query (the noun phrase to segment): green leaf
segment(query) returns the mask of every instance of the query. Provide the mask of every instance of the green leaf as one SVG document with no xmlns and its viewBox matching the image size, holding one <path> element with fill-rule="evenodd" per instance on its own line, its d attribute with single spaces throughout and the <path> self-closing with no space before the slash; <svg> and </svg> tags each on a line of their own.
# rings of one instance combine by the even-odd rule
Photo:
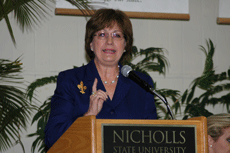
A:
<svg viewBox="0 0 230 153">
<path fill-rule="evenodd" d="M 195 84 L 194 84 L 188 96 L 187 100 L 187 104 L 189 104 L 189 103 L 192 99 L 192 98 L 194 95 L 195 90 L 196 86 Z"/>
<path fill-rule="evenodd" d="M 182 101 L 181 99 L 183 105 L 185 101 L 188 93 L 188 92 L 187 88 L 182 96 Z"/>
<path fill-rule="evenodd" d="M 35 92 L 36 88 L 52 83 L 56 83 L 57 79 L 57 75 L 55 76 L 46 77 L 39 79 L 38 79 L 31 83 L 27 88 L 27 97 L 28 97 L 31 102 L 34 94 L 34 90 Z"/>
</svg>

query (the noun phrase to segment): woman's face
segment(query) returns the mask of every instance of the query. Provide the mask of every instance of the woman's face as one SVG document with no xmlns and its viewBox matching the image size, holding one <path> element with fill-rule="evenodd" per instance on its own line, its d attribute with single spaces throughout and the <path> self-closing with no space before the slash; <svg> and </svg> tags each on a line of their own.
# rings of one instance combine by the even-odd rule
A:
<svg viewBox="0 0 230 153">
<path fill-rule="evenodd" d="M 223 135 L 218 138 L 217 141 L 213 142 L 212 146 L 213 147 L 209 148 L 213 150 L 213 153 L 230 153 L 230 127 L 227 128 L 223 130 Z"/>
<path fill-rule="evenodd" d="M 115 25 L 111 28 L 105 28 L 95 33 L 95 35 L 92 42 L 90 44 L 91 50 L 94 52 L 95 56 L 95 61 L 97 64 L 101 64 L 106 66 L 110 65 L 117 65 L 124 51 L 126 43 L 121 29 L 117 24 L 113 24 Z"/>
</svg>

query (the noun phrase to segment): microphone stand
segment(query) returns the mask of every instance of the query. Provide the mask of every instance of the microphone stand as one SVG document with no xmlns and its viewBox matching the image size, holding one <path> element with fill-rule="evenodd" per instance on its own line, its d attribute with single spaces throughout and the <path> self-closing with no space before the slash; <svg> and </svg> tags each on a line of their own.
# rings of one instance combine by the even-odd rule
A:
<svg viewBox="0 0 230 153">
<path fill-rule="evenodd" d="M 150 90 L 152 94 L 154 94 L 164 102 L 170 115 L 172 120 L 176 120 L 175 116 L 170 107 L 168 103 L 166 98 L 160 95 L 151 87 L 150 89 L 149 87 L 149 92 Z"/>
</svg>

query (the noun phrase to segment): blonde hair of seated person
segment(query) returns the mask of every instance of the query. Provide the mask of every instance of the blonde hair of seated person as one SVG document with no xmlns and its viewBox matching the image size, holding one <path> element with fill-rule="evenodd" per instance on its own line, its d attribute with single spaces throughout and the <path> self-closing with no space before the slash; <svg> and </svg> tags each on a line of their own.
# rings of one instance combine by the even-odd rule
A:
<svg viewBox="0 0 230 153">
<path fill-rule="evenodd" d="M 221 113 L 223 114 L 218 114 L 212 115 L 207 118 L 208 126 L 208 139 L 209 149 L 209 153 L 230 153 L 230 114 L 228 113 Z"/>
</svg>

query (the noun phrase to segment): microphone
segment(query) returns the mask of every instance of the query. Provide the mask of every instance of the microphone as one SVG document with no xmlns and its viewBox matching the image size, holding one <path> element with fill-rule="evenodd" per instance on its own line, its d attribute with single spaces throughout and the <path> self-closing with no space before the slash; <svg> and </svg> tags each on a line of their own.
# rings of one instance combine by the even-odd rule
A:
<svg viewBox="0 0 230 153">
<path fill-rule="evenodd" d="M 148 92 L 149 92 L 155 95 L 163 101 L 166 106 L 169 113 L 172 119 L 175 120 L 175 118 L 173 112 L 172 112 L 170 107 L 165 97 L 163 96 L 162 96 L 155 91 L 151 85 L 150 85 L 142 79 L 134 72 L 130 66 L 126 65 L 124 65 L 121 70 L 122 75 L 129 78 L 133 81 L 138 84 Z"/>
<path fill-rule="evenodd" d="M 126 65 L 122 67 L 121 72 L 123 75 L 124 76 L 129 78 L 134 81 L 134 82 L 138 84 L 147 91 L 149 92 L 152 87 L 138 76 L 133 70 L 132 72 L 132 68 L 130 66 Z"/>
</svg>

